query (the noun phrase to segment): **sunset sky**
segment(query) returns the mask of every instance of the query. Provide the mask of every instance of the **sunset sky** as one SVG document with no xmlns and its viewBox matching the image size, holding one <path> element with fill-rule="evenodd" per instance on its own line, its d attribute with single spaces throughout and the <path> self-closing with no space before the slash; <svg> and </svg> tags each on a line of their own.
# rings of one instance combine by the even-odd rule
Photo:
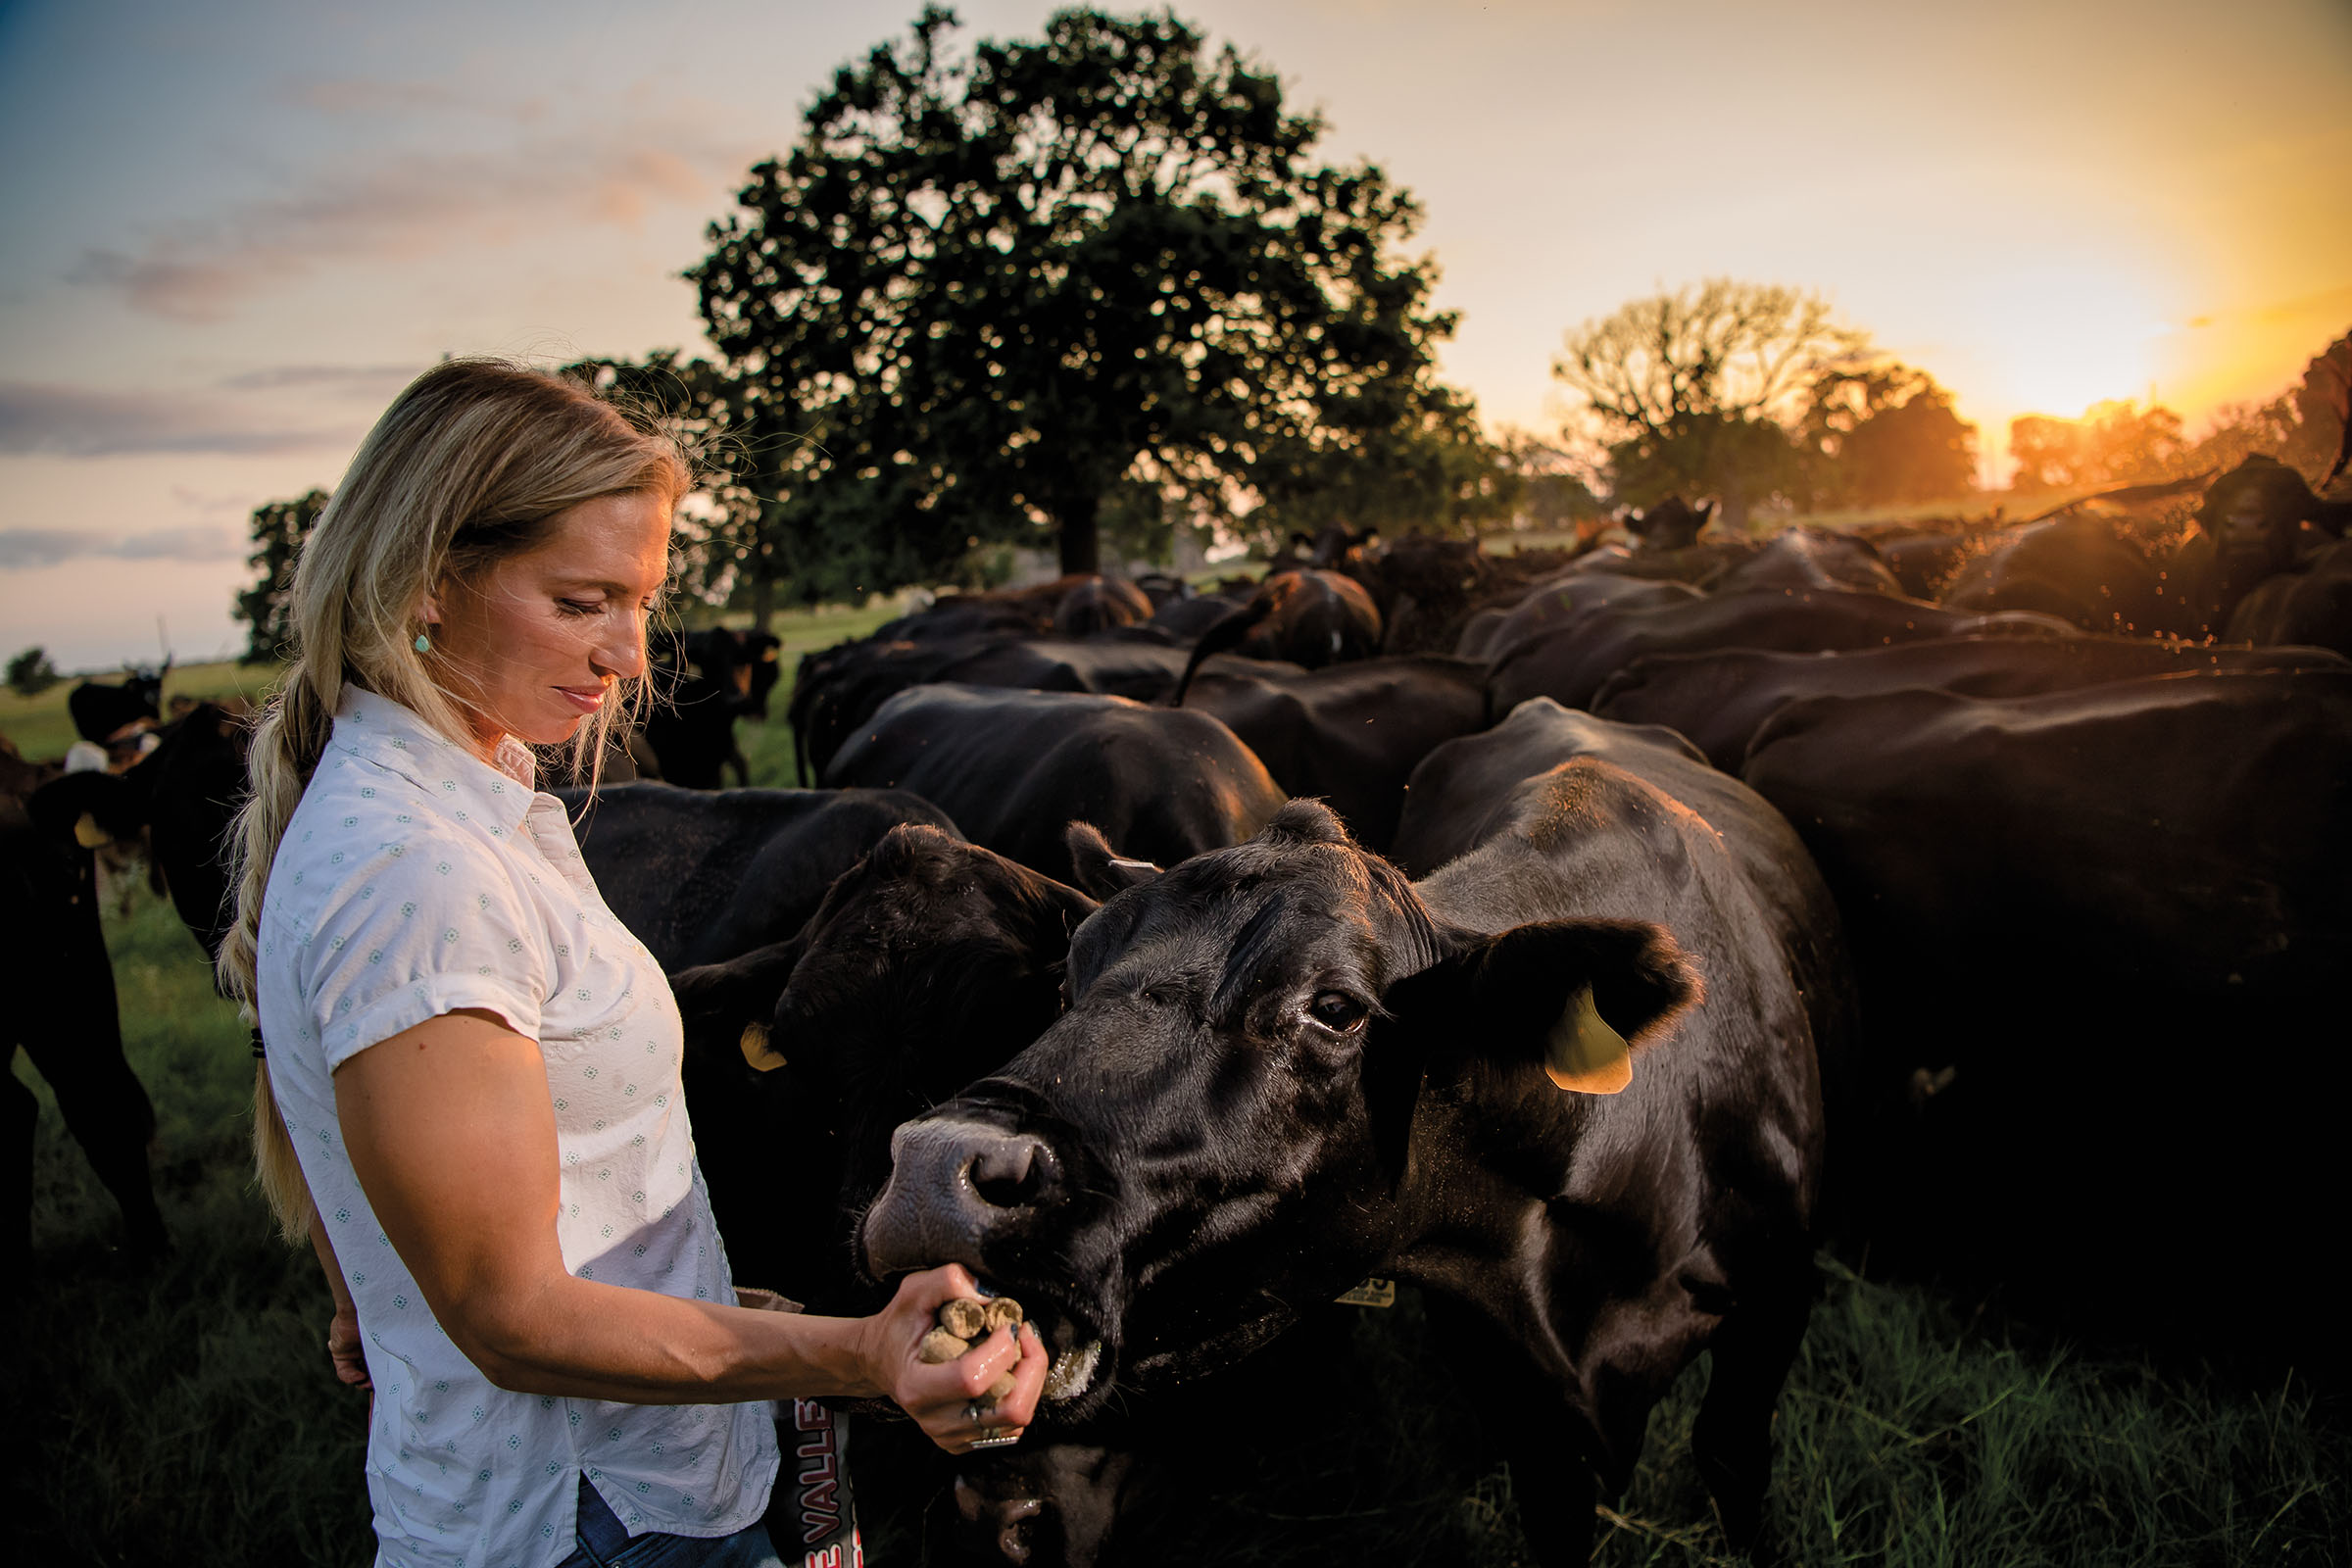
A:
<svg viewBox="0 0 2352 1568">
<path fill-rule="evenodd" d="M 447 350 L 559 359 L 701 342 L 689 287 L 679 280 L 750 162 L 786 146 L 819 78 L 910 22 L 920 3 L 0 3 L 0 657 L 40 642 L 68 668 L 156 656 L 158 616 L 183 661 L 242 644 L 227 608 L 245 577 L 245 515 L 261 501 L 334 482 L 364 427 L 404 380 Z M 1735 4 L 1198 0 L 1177 9 L 1278 69 L 1295 99 L 1325 110 L 1328 157 L 1372 159 L 1418 195 L 1461 329 L 1443 361 L 1493 424 L 1555 429 L 1561 413 L 1547 368 L 1564 330 L 1636 297 L 1717 274 L 1816 288 L 1885 348 L 1942 379 L 1994 450 L 2017 413 L 2076 414 L 2102 397 L 2159 398 L 2197 423 L 2220 402 L 2276 394 L 2352 317 L 2352 4 L 2337 0 Z M 1033 33 L 1053 6 L 998 0 L 957 7 L 972 36 Z"/>
</svg>

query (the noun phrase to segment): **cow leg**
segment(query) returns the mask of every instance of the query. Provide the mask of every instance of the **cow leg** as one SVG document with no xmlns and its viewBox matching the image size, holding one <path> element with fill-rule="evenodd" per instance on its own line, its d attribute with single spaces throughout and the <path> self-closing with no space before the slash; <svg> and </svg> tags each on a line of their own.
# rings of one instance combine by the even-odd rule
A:
<svg viewBox="0 0 2352 1568">
<path fill-rule="evenodd" d="M 77 1039 L 59 1040 L 68 1020 L 48 1020 L 39 1040 L 27 1039 L 26 1052 L 51 1088 L 69 1131 L 80 1145 L 96 1175 L 121 1206 L 124 1221 L 124 1250 L 134 1257 L 147 1260 L 170 1250 L 170 1241 L 152 1188 L 147 1148 L 155 1133 L 155 1116 L 147 1094 L 122 1055 L 120 1034 L 111 1016 L 102 1021 L 82 1018 Z"/>
<path fill-rule="evenodd" d="M 1502 1341 L 1490 1325 L 1436 1295 L 1426 1298 L 1434 1340 L 1444 1347 L 1457 1382 L 1468 1395 L 1490 1441 L 1498 1443 L 1509 1469 L 1514 1494 L 1533 1561 L 1544 1568 L 1583 1568 L 1592 1555 L 1599 1480 L 1579 1440 L 1586 1424 L 1543 1392 L 1555 1386 L 1555 1378 L 1531 1363 L 1524 1352 Z"/>
<path fill-rule="evenodd" d="M 24 1281 L 30 1258 L 29 1232 L 34 1136 L 38 1110 L 36 1099 L 11 1068 L 0 1091 L 6 1104 L 0 1106 L 0 1163 L 5 1165 L 0 1177 L 6 1188 L 0 1192 L 0 1222 L 8 1226 L 5 1242 L 0 1244 L 0 1260 L 9 1279 Z"/>
<path fill-rule="evenodd" d="M 1744 1297 L 1710 1341 L 1712 1371 L 1692 1432 L 1693 1459 L 1714 1503 L 1727 1541 L 1737 1552 L 1753 1552 L 1762 1534 L 1771 1470 L 1771 1429 L 1777 1400 L 1801 1342 L 1811 1305 L 1810 1265 L 1784 1273 L 1769 1289 Z"/>
</svg>

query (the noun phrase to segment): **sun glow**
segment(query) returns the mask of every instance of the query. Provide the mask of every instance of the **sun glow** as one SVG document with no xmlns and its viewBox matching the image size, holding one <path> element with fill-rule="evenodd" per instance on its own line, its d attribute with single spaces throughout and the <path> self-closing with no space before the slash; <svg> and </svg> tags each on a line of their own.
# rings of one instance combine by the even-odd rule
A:
<svg viewBox="0 0 2352 1568">
<path fill-rule="evenodd" d="M 2148 290 L 2124 270 L 2105 265 L 2027 261 L 1986 283 L 1983 296 L 1990 317 L 1980 342 L 1985 380 L 1975 389 L 1980 403 L 2071 417 L 2097 401 L 2149 397 L 2159 368 L 2161 342 L 2172 330 Z"/>
</svg>

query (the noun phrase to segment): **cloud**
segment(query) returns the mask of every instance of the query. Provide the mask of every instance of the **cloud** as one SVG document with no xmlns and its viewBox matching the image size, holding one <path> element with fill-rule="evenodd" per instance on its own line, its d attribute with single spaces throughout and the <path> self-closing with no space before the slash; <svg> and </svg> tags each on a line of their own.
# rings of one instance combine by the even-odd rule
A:
<svg viewBox="0 0 2352 1568">
<path fill-rule="evenodd" d="M 334 262 L 410 260 L 458 247 L 595 224 L 634 230 L 653 207 L 685 204 L 708 211 L 748 165 L 747 154 L 687 126 L 640 122 L 623 110 L 582 125 L 526 130 L 508 146 L 452 153 L 406 152 L 366 161 L 349 160 L 312 171 L 285 195 L 248 202 L 208 219 L 162 225 L 134 247 L 89 247 L 67 273 L 68 282 L 115 294 L 145 315 L 190 322 L 227 319 L 249 299 Z"/>
<path fill-rule="evenodd" d="M 420 371 L 420 366 L 337 367 L 333 366 L 280 366 L 261 368 L 224 377 L 217 384 L 225 389 L 245 391 L 289 389 L 321 389 L 382 400 L 403 387 Z"/>
<path fill-rule="evenodd" d="M 96 458 L 135 454 L 183 453 L 266 455 L 353 445 L 361 432 L 358 427 L 307 427 L 240 420 L 232 408 L 223 408 L 218 399 L 94 390 L 53 383 L 0 382 L 0 455 L 37 455 Z"/>
<path fill-rule="evenodd" d="M 215 526 L 183 526 L 113 536 L 51 528 L 0 529 L 0 569 L 34 569 L 90 558 L 203 563 L 243 558 L 249 547 L 230 529 Z"/>
</svg>

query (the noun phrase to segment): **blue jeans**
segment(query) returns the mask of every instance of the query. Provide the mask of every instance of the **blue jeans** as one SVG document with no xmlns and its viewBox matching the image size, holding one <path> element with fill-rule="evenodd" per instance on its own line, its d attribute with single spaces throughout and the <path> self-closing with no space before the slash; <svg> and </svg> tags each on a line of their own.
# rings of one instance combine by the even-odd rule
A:
<svg viewBox="0 0 2352 1568">
<path fill-rule="evenodd" d="M 577 1547 L 557 1568 L 783 1568 L 764 1526 L 759 1523 L 722 1538 L 698 1538 L 653 1533 L 633 1538 L 583 1475 L 579 1483 Z"/>
</svg>

